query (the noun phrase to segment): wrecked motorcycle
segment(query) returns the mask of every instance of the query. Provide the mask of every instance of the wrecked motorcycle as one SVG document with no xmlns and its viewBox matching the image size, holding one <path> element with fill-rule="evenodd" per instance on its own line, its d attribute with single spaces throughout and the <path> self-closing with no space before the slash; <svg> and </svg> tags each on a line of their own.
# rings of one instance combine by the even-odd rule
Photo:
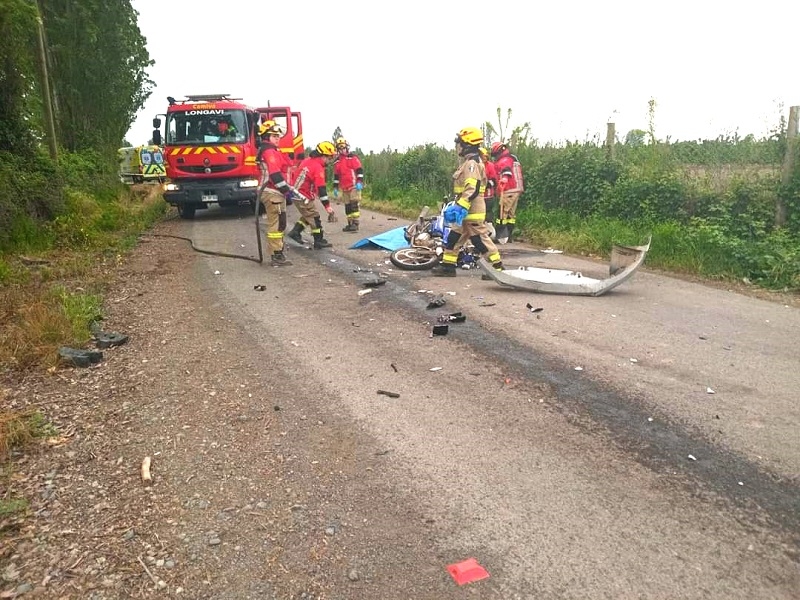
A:
<svg viewBox="0 0 800 600">
<path fill-rule="evenodd" d="M 417 221 L 405 228 L 404 236 L 410 246 L 396 250 L 391 253 L 390 260 L 395 266 L 403 270 L 416 271 L 429 270 L 439 263 L 444 250 L 445 241 L 450 232 L 441 213 L 432 217 L 428 216 L 428 207 L 423 207 Z M 457 267 L 466 269 L 475 268 L 480 255 L 469 240 L 460 250 L 457 261 Z M 490 234 L 495 235 L 493 229 Z"/>
</svg>

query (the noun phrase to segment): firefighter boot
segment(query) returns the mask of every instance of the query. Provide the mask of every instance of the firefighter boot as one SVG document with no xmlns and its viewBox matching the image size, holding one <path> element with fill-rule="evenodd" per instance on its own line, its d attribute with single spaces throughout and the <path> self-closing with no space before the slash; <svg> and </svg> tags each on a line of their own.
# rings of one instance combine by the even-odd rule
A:
<svg viewBox="0 0 800 600">
<path fill-rule="evenodd" d="M 327 248 L 331 248 L 332 246 L 323 236 L 323 232 L 313 233 L 314 241 L 313 248 L 316 250 Z"/>
<path fill-rule="evenodd" d="M 344 232 L 354 232 L 352 233 L 358 232 L 359 228 L 359 226 L 358 221 L 354 220 L 348 220 L 348 224 L 341 230 Z"/>
<path fill-rule="evenodd" d="M 507 225 L 507 243 L 512 243 L 512 236 L 514 228 L 513 224 L 509 225 Z"/>
<path fill-rule="evenodd" d="M 498 261 L 494 263 L 492 263 L 492 268 L 498 271 L 502 271 L 504 268 L 502 261 Z M 483 280 L 491 280 L 493 279 L 489 274 L 485 273 L 481 276 L 482 281 Z"/>
<path fill-rule="evenodd" d="M 433 276 L 442 277 L 457 277 L 456 267 L 455 265 L 447 264 L 440 264 L 432 268 L 431 272 Z"/>
<path fill-rule="evenodd" d="M 293 228 L 287 235 L 287 236 L 295 241 L 299 244 L 303 244 L 303 241 L 301 233 L 304 227 L 303 224 L 298 221 L 295 224 Z"/>
<path fill-rule="evenodd" d="M 272 253 L 274 254 L 271 257 L 271 262 L 272 266 L 289 266 L 293 263 L 287 259 L 285 255 L 282 251 Z"/>
</svg>

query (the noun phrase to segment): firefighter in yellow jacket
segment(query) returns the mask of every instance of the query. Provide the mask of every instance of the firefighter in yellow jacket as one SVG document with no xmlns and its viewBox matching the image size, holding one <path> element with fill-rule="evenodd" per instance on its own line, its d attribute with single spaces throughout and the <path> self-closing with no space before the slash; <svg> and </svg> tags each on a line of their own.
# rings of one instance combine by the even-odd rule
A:
<svg viewBox="0 0 800 600">
<path fill-rule="evenodd" d="M 483 135 L 479 128 L 469 127 L 460 130 L 455 139 L 458 155 L 463 161 L 452 177 L 455 200 L 446 207 L 443 215 L 446 223 L 461 227 L 461 234 L 455 244 L 446 244 L 440 265 L 432 269 L 436 276 L 456 276 L 457 260 L 460 248 L 469 240 L 481 254 L 485 256 L 495 269 L 501 270 L 503 267 L 499 251 L 490 238 L 489 229 L 486 223 L 486 208 L 484 193 L 487 183 L 485 168 L 479 150 L 483 140 Z"/>
</svg>

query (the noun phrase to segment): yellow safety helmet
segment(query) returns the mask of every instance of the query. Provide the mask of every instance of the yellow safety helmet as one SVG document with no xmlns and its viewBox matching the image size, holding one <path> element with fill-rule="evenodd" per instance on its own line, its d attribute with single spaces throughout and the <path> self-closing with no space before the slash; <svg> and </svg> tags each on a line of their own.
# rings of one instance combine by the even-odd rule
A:
<svg viewBox="0 0 800 600">
<path fill-rule="evenodd" d="M 482 158 L 485 160 L 489 158 L 489 153 L 488 149 L 484 147 L 479 147 L 479 152 Z"/>
<path fill-rule="evenodd" d="M 272 120 L 266 120 L 261 123 L 259 127 L 259 136 L 270 135 L 278 135 L 282 137 L 286 132 L 285 128 L 281 125 Z"/>
<path fill-rule="evenodd" d="M 479 128 L 471 127 L 466 127 L 459 131 L 454 142 L 470 146 L 479 146 L 483 141 L 483 133 Z"/>
<path fill-rule="evenodd" d="M 337 149 L 345 148 L 349 148 L 349 145 L 346 139 L 342 137 L 340 137 L 336 139 L 335 144 Z"/>
<path fill-rule="evenodd" d="M 336 156 L 336 148 L 332 143 L 327 141 L 323 141 L 318 144 L 315 149 L 320 155 L 327 156 Z"/>
</svg>

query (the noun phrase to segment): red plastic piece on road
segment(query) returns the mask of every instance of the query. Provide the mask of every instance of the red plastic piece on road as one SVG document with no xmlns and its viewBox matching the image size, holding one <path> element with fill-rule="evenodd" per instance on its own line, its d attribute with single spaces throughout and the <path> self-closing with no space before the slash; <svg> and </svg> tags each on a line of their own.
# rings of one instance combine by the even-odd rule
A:
<svg viewBox="0 0 800 600">
<path fill-rule="evenodd" d="M 453 564 L 447 566 L 447 569 L 458 585 L 462 585 L 487 578 L 491 575 L 472 557 L 461 562 Z"/>
</svg>

